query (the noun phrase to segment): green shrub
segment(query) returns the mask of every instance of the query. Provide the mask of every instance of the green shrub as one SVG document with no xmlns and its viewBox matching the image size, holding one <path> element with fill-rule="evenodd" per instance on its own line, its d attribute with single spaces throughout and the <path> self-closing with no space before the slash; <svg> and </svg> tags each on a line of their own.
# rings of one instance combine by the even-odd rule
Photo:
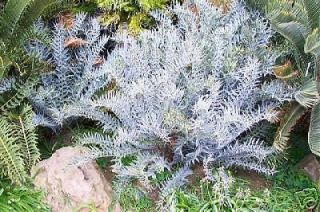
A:
<svg viewBox="0 0 320 212">
<path fill-rule="evenodd" d="M 133 34 L 139 33 L 143 28 L 147 28 L 154 25 L 154 21 L 148 13 L 153 10 L 158 9 L 162 9 L 171 1 L 167 0 L 95 0 L 98 6 L 105 9 L 105 14 L 101 18 L 102 24 L 106 25 L 122 23 L 127 23 L 129 31 Z"/>
<path fill-rule="evenodd" d="M 30 31 L 30 28 L 33 24 L 44 12 L 48 8 L 61 1 L 59 0 L 8 0 L 0 12 L 0 79 L 7 76 L 8 72 L 11 67 L 15 67 L 15 70 L 19 72 L 21 75 L 27 72 L 35 71 L 34 67 L 38 64 L 33 61 L 34 58 L 27 57 L 23 48 L 24 41 L 32 37 L 34 38 L 41 39 Z"/>
</svg>

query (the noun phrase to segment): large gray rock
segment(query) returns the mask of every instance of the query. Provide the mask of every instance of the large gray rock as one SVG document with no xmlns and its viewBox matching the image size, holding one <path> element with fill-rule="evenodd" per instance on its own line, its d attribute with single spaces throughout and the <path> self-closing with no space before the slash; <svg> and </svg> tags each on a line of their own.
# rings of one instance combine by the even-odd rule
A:
<svg viewBox="0 0 320 212">
<path fill-rule="evenodd" d="M 320 163 L 317 159 L 315 155 L 311 154 L 309 154 L 300 161 L 298 165 L 298 168 L 303 171 L 306 175 L 310 177 L 310 178 L 313 182 L 318 183 L 320 179 Z"/>
<path fill-rule="evenodd" d="M 90 211 L 87 207 L 92 207 L 101 212 L 106 212 L 111 203 L 112 190 L 109 182 L 105 178 L 98 168 L 96 163 L 92 162 L 81 166 L 70 166 L 69 163 L 76 157 L 78 157 L 84 154 L 84 150 L 79 148 L 71 147 L 65 147 L 58 150 L 48 159 L 40 162 L 32 169 L 35 176 L 34 183 L 36 187 L 43 189 L 47 194 L 46 201 L 52 208 L 52 212 L 64 212 L 79 211 L 83 212 Z"/>
</svg>

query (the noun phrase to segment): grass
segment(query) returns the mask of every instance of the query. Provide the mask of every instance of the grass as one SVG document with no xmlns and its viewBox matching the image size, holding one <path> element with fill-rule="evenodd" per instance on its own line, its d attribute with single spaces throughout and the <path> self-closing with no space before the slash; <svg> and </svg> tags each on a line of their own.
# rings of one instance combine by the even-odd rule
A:
<svg viewBox="0 0 320 212">
<path fill-rule="evenodd" d="M 272 186 L 271 188 L 258 191 L 254 191 L 250 189 L 248 183 L 237 178 L 227 193 L 223 193 L 222 196 L 217 193 L 215 187 L 210 183 L 200 183 L 199 188 L 187 191 L 183 190 L 178 191 L 177 194 L 176 206 L 179 211 L 235 211 L 295 211 L 304 211 L 308 209 L 316 209 L 317 212 L 320 208 L 320 194 L 315 185 L 314 186 L 311 182 L 308 187 L 302 189 L 292 188 L 287 188 Z"/>
<path fill-rule="evenodd" d="M 313 211 L 320 211 L 320 192 L 318 186 L 315 184 L 298 169 L 296 165 L 306 154 L 310 153 L 304 133 L 292 134 L 292 145 L 287 154 L 287 160 L 280 164 L 278 173 L 273 176 L 262 178 L 269 186 L 265 188 L 257 190 L 253 190 L 249 182 L 239 178 L 235 178 L 229 189 L 224 189 L 221 182 L 214 184 L 198 180 L 193 184 L 178 190 L 174 193 L 174 207 L 176 211 L 196 212 L 201 211 L 223 211 L 227 212 L 236 211 L 290 211 L 294 212 Z M 140 191 L 131 184 L 121 195 L 120 199 L 120 203 L 124 211 L 157 211 L 154 202 L 144 193 Z M 156 184 L 168 178 L 169 173 L 159 173 Z"/>
<path fill-rule="evenodd" d="M 3 212 L 42 212 L 51 211 L 48 207 L 43 201 L 44 196 L 43 192 L 39 191 L 36 190 L 27 186 L 18 186 L 18 187 L 11 185 L 8 181 L 2 180 L 0 182 L 0 211 Z"/>
<path fill-rule="evenodd" d="M 152 211 L 156 211 L 154 206 L 154 202 L 149 198 L 146 195 L 146 194 L 136 188 L 131 184 L 121 193 L 120 198 L 120 204 L 123 211 L 142 211 L 148 211 L 148 212 Z"/>
</svg>

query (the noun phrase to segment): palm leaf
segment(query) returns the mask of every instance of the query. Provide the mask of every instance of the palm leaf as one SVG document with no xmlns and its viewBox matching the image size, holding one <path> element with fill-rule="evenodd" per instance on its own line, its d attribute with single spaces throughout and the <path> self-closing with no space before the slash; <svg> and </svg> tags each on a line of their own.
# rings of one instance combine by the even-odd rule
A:
<svg viewBox="0 0 320 212">
<path fill-rule="evenodd" d="M 316 28 L 319 27 L 320 9 L 320 1 L 318 0 L 304 0 L 304 5 L 306 10 L 308 14 L 309 19 L 311 23 L 312 28 Z"/>
<path fill-rule="evenodd" d="M 315 80 L 311 78 L 312 79 L 309 79 L 305 82 L 303 84 L 299 91 L 295 94 L 295 98 L 297 102 L 298 102 L 305 107 L 309 107 L 310 108 L 317 104 L 319 102 L 320 98 L 317 89 L 316 81 Z"/>
<path fill-rule="evenodd" d="M 272 23 L 273 28 L 283 36 L 295 45 L 299 50 L 303 52 L 304 51 L 305 37 L 308 31 L 306 27 L 302 24 L 297 22 L 277 23 L 276 22 Z"/>
<path fill-rule="evenodd" d="M 313 109 L 311 113 L 311 117 L 309 130 L 308 137 L 308 141 L 311 152 L 319 156 L 320 156 L 320 103 L 318 103 Z"/>
<path fill-rule="evenodd" d="M 320 54 L 320 41 L 319 28 L 315 28 L 312 33 L 307 37 L 304 48 L 305 53 L 309 53 L 313 54 L 316 58 L 319 58 Z"/>
<path fill-rule="evenodd" d="M 294 104 L 287 110 L 285 115 L 282 119 L 279 126 L 275 136 L 275 139 L 273 143 L 273 147 L 278 150 L 282 152 L 286 150 L 288 147 L 288 143 L 290 135 L 291 132 L 299 119 L 305 114 L 307 110 L 302 106 L 298 104 Z"/>
</svg>

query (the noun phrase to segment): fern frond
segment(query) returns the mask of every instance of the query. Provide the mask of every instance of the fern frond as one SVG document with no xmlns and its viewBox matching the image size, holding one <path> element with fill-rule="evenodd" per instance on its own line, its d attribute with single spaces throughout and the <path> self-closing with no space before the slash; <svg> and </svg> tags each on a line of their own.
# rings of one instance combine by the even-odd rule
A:
<svg viewBox="0 0 320 212">
<path fill-rule="evenodd" d="M 14 84 L 13 89 L 14 87 L 14 95 L 7 100 L 1 107 L 0 109 L 2 110 L 11 109 L 16 107 L 20 105 L 25 98 L 30 94 L 34 87 L 37 83 L 38 82 L 38 78 L 37 77 L 29 76 L 25 83 L 22 81 L 20 81 Z"/>
<path fill-rule="evenodd" d="M 32 0 L 32 1 L 28 7 L 27 10 L 28 12 L 22 17 L 24 18 L 20 20 L 19 25 L 19 31 L 25 31 L 29 29 L 38 19 L 44 12 L 45 10 L 55 4 L 59 4 L 57 3 L 61 1 L 59 0 Z"/>
<path fill-rule="evenodd" d="M 5 6 L 4 9 L 3 13 L 1 14 L 0 25 L 1 26 L 0 31 L 0 38 L 4 40 L 6 40 L 10 38 L 13 34 L 17 26 L 17 24 L 26 8 L 32 3 L 32 0 L 8 0 L 8 1 Z"/>
<path fill-rule="evenodd" d="M 32 121 L 33 114 L 31 106 L 28 106 L 28 105 L 23 107 L 22 111 L 20 113 L 17 117 L 17 121 L 19 141 L 20 145 L 21 145 L 20 150 L 23 154 L 23 158 L 25 163 L 25 166 L 26 170 L 30 170 L 33 165 L 39 160 L 40 154 L 38 147 L 37 149 L 37 144 L 38 138 L 35 130 L 35 126 Z"/>
<path fill-rule="evenodd" d="M 0 174 L 5 177 L 7 177 L 14 182 L 19 184 L 24 182 L 26 174 L 24 167 L 24 163 L 22 158 L 23 154 L 20 150 L 20 145 L 18 139 L 17 133 L 19 133 L 14 125 L 12 124 L 2 116 L 0 120 L 0 168 L 1 166 Z"/>
</svg>

